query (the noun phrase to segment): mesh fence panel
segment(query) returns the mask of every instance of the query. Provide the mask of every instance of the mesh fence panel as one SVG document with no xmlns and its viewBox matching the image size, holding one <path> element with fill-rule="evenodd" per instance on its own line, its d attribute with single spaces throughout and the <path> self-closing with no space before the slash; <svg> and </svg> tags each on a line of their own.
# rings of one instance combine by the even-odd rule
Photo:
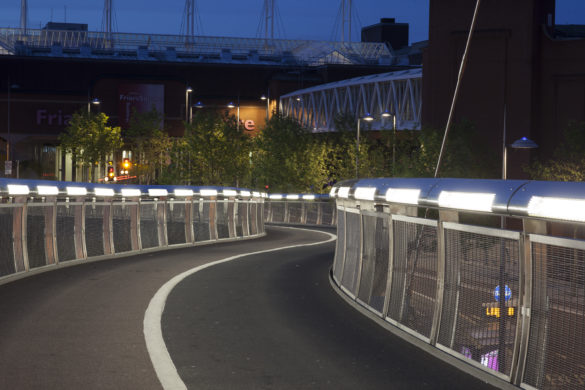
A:
<svg viewBox="0 0 585 390">
<path fill-rule="evenodd" d="M 388 268 L 389 252 L 389 219 L 384 217 L 363 216 L 363 226 L 364 232 L 363 236 L 362 269 L 358 298 L 379 312 L 383 311 Z"/>
<path fill-rule="evenodd" d="M 93 204 L 89 204 L 85 206 L 85 238 L 87 253 L 88 257 L 104 255 L 104 222 L 103 218 L 105 205 Z"/>
<path fill-rule="evenodd" d="M 258 234 L 258 204 L 254 202 L 251 202 L 249 208 L 250 231 L 250 235 L 254 235 Z"/>
<path fill-rule="evenodd" d="M 75 239 L 74 235 L 75 231 L 75 213 L 76 207 L 72 205 L 65 205 L 61 204 L 57 206 L 57 219 L 56 224 L 58 257 L 60 262 L 76 259 L 75 243 Z"/>
<path fill-rule="evenodd" d="M 331 202 L 323 202 L 320 204 L 322 209 L 321 214 L 321 224 L 324 225 L 332 225 L 333 223 L 333 218 L 335 211 L 335 203 Z"/>
<path fill-rule="evenodd" d="M 288 222 L 291 223 L 300 224 L 302 221 L 303 206 L 301 202 L 289 202 L 288 205 L 288 215 L 289 219 Z"/>
<path fill-rule="evenodd" d="M 185 214 L 186 207 L 184 202 L 166 202 L 167 233 L 167 237 L 169 245 L 186 243 Z"/>
<path fill-rule="evenodd" d="M 339 211 L 338 213 L 337 236 L 335 256 L 334 260 L 333 269 L 333 274 L 338 282 L 341 282 L 344 258 L 345 238 L 345 211 Z"/>
<path fill-rule="evenodd" d="M 270 205 L 272 214 L 272 218 L 271 222 L 285 222 L 285 203 L 283 202 L 270 202 Z"/>
<path fill-rule="evenodd" d="M 216 204 L 217 230 L 218 234 L 218 238 L 229 238 L 229 219 L 227 203 L 219 201 Z"/>
<path fill-rule="evenodd" d="M 305 205 L 306 211 L 306 224 L 312 225 L 317 224 L 318 220 L 319 210 L 319 203 L 308 202 L 307 201 Z"/>
<path fill-rule="evenodd" d="M 144 249 L 160 246 L 159 242 L 157 218 L 157 211 L 156 207 L 159 207 L 153 202 L 142 202 L 140 205 L 140 232 L 142 248 Z"/>
<path fill-rule="evenodd" d="M 16 268 L 14 263 L 13 240 L 12 231 L 13 233 L 13 217 L 14 207 L 0 207 L 0 248 L 3 248 L 0 252 L 0 276 L 3 276 L 15 273 Z"/>
<path fill-rule="evenodd" d="M 201 202 L 193 204 L 193 228 L 195 237 L 195 241 L 206 241 L 210 240 L 210 204 L 207 202 Z"/>
<path fill-rule="evenodd" d="M 346 251 L 343 269 L 342 284 L 348 291 L 355 295 L 358 278 L 359 268 L 360 249 L 361 229 L 361 218 L 360 214 L 347 212 L 345 217 L 346 219 Z"/>
<path fill-rule="evenodd" d="M 52 223 L 52 221 L 45 221 L 45 217 L 44 215 L 46 207 L 52 207 L 52 205 L 46 206 L 33 206 L 29 204 L 27 211 L 27 249 L 29 265 L 31 269 L 47 265 L 47 257 L 45 251 L 45 223 Z"/>
<path fill-rule="evenodd" d="M 581 389 L 585 387 L 585 250 L 533 242 L 532 247 L 533 269 L 533 287 L 530 334 L 524 382 L 539 389 L 561 389 L 565 390 Z"/>
<path fill-rule="evenodd" d="M 259 233 L 264 232 L 265 232 L 265 219 L 260 217 L 263 215 L 264 215 L 264 211 L 266 206 L 264 203 L 259 203 L 258 208 L 259 206 L 258 215 Z"/>
<path fill-rule="evenodd" d="M 428 338 L 431 332 L 436 302 L 438 251 L 437 253 L 437 230 L 436 226 L 425 225 L 409 221 L 393 220 L 394 250 L 393 274 L 389 312 L 388 316 L 401 324 Z"/>
<path fill-rule="evenodd" d="M 517 240 L 457 230 L 445 229 L 446 263 L 445 290 L 438 342 L 470 359 L 477 361 L 486 367 L 509 376 L 511 365 L 515 335 L 519 272 L 519 244 Z M 500 286 L 505 286 L 500 295 L 501 301 L 495 301 L 495 291 Z"/>
<path fill-rule="evenodd" d="M 112 221 L 115 253 L 119 253 L 129 251 L 132 249 L 131 238 L 131 225 L 130 208 L 133 205 L 123 205 L 120 203 L 114 203 L 112 207 L 112 215 L 113 223 Z"/>
<path fill-rule="evenodd" d="M 248 221 L 248 202 L 237 203 L 237 214 L 236 233 L 238 237 L 249 236 Z"/>
</svg>

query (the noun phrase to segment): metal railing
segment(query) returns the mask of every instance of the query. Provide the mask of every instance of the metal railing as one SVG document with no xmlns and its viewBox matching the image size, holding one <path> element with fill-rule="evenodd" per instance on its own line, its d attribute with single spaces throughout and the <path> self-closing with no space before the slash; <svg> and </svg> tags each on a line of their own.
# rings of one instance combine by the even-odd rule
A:
<svg viewBox="0 0 585 390">
<path fill-rule="evenodd" d="M 252 238 L 264 235 L 264 200 L 266 194 L 231 188 L 173 186 L 91 185 L 93 184 L 0 179 L 0 283 L 40 270 L 65 264 L 171 248 L 196 245 L 204 243 Z"/>
<path fill-rule="evenodd" d="M 57 45 L 66 50 L 77 50 L 88 47 L 87 55 L 102 56 L 113 55 L 117 52 L 136 52 L 140 49 L 155 52 L 165 52 L 170 49 L 174 50 L 179 54 L 187 54 L 191 57 L 214 55 L 220 57 L 224 51 L 229 51 L 230 55 L 242 56 L 275 57 L 282 61 L 287 59 L 299 64 L 319 66 L 325 64 L 378 64 L 389 61 L 393 55 L 384 43 L 295 40 L 199 36 L 194 37 L 178 35 L 92 32 L 86 31 L 66 31 L 39 29 L 0 28 L 0 46 L 12 53 L 16 52 L 18 46 L 37 49 L 50 48 Z"/>
<path fill-rule="evenodd" d="M 312 226 L 336 226 L 336 210 L 335 203 L 329 199 L 329 195 L 318 195 L 308 194 L 302 195 L 290 194 L 286 195 L 276 194 L 272 194 L 266 199 L 264 211 L 264 219 L 267 223 Z"/>
<path fill-rule="evenodd" d="M 390 324 L 413 336 L 416 343 L 430 345 L 443 352 L 460 367 L 477 375 L 529 389 L 582 389 L 585 379 L 585 183 L 568 183 L 440 179 L 371 179 L 338 183 L 330 194 L 337 199 L 338 239 L 332 273 L 333 282 L 355 303 L 367 309 L 383 324 Z"/>
</svg>

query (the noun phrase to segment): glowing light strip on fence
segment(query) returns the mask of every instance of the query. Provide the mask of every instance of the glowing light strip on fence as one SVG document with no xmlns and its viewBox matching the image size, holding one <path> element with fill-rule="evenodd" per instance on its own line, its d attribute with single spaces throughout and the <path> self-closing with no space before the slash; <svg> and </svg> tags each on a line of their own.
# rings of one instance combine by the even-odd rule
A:
<svg viewBox="0 0 585 390">
<path fill-rule="evenodd" d="M 350 187 L 340 187 L 337 192 L 337 196 L 340 198 L 345 198 L 346 200 L 349 196 Z"/>
<path fill-rule="evenodd" d="M 6 187 L 8 187 L 8 193 L 11 195 L 28 195 L 30 191 L 28 186 L 26 185 L 20 185 L 10 184 Z"/>
<path fill-rule="evenodd" d="M 194 193 L 193 190 L 187 189 L 175 189 L 174 191 L 174 195 L 178 197 L 192 197 Z"/>
<path fill-rule="evenodd" d="M 329 195 L 330 195 L 331 198 L 334 198 L 336 195 L 337 191 L 337 187 L 333 187 L 330 191 Z"/>
<path fill-rule="evenodd" d="M 254 191 L 253 193 L 252 191 L 252 196 L 255 197 L 262 197 L 262 194 L 260 192 Z"/>
<path fill-rule="evenodd" d="M 150 188 L 149 190 L 148 188 L 148 193 L 150 197 L 164 197 L 168 196 L 168 191 L 165 189 Z"/>
<path fill-rule="evenodd" d="M 87 189 L 84 187 L 66 187 L 67 195 L 72 196 L 83 196 L 87 195 Z"/>
<path fill-rule="evenodd" d="M 354 193 L 354 197 L 355 199 L 364 200 L 374 200 L 376 189 L 375 187 L 357 187 Z"/>
<path fill-rule="evenodd" d="M 299 200 L 300 198 L 300 196 L 296 194 L 288 194 L 287 196 L 286 194 L 286 199 L 289 200 Z"/>
<path fill-rule="evenodd" d="M 564 198 L 546 197 L 532 196 L 527 207 L 527 212 L 529 216 L 557 219 L 572 221 L 578 221 L 585 222 L 585 199 L 576 199 Z"/>
<path fill-rule="evenodd" d="M 385 197 L 387 202 L 395 203 L 412 204 L 416 205 L 418 203 L 420 195 L 420 189 L 399 189 L 389 188 L 386 193 Z"/>
<path fill-rule="evenodd" d="M 269 199 L 274 200 L 279 200 L 283 199 L 283 196 L 279 194 L 271 194 L 269 197 Z"/>
<path fill-rule="evenodd" d="M 141 196 L 141 192 L 140 189 L 122 189 L 121 192 L 122 196 L 127 197 L 137 197 Z"/>
<path fill-rule="evenodd" d="M 213 189 L 201 189 L 200 191 L 200 195 L 203 196 L 208 197 L 217 196 L 217 190 Z"/>
<path fill-rule="evenodd" d="M 304 200 L 315 200 L 315 195 L 311 195 L 307 194 L 308 195 L 303 195 L 302 198 Z"/>
<path fill-rule="evenodd" d="M 493 203 L 496 195 L 492 193 L 473 193 L 459 192 L 441 191 L 438 201 L 440 207 L 443 207 L 456 209 L 476 211 L 491 212 Z"/>
<path fill-rule="evenodd" d="M 237 191 L 235 190 L 228 189 L 224 189 L 222 192 L 223 196 L 226 197 L 233 197 L 237 196 Z"/>
<path fill-rule="evenodd" d="M 40 195 L 57 195 L 59 194 L 59 190 L 58 187 L 54 186 L 46 186 L 41 185 L 37 186 L 37 193 Z"/>
<path fill-rule="evenodd" d="M 240 192 L 240 196 L 243 197 L 247 198 L 251 197 L 251 193 L 250 191 L 242 190 Z"/>
<path fill-rule="evenodd" d="M 94 190 L 94 194 L 95 196 L 106 197 L 111 197 L 115 195 L 114 190 L 109 188 L 95 188 Z"/>
</svg>

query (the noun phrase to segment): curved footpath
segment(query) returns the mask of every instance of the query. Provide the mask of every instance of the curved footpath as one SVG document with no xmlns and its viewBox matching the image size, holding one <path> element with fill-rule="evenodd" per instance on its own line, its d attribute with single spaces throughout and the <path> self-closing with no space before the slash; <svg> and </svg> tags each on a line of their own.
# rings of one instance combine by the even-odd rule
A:
<svg viewBox="0 0 585 390">
<path fill-rule="evenodd" d="M 398 339 L 351 308 L 331 288 L 328 279 L 335 245 L 331 242 L 322 245 L 289 249 L 250 256 L 204 269 L 187 277 L 170 292 L 162 319 L 162 331 L 166 345 L 181 378 L 189 389 L 289 389 L 312 388 L 412 389 L 416 388 L 479 389 L 490 387 Z M 0 389 L 162 389 L 147 351 L 143 330 L 145 311 L 160 287 L 175 276 L 198 266 L 239 254 L 326 240 L 328 236 L 312 231 L 269 227 L 267 236 L 259 239 L 172 250 L 86 264 L 36 275 L 0 287 Z"/>
</svg>

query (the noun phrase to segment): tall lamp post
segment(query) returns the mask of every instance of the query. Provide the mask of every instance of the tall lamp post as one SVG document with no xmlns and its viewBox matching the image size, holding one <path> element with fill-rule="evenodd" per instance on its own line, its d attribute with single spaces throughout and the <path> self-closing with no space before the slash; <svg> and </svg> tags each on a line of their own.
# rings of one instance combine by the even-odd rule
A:
<svg viewBox="0 0 585 390">
<path fill-rule="evenodd" d="M 88 115 L 91 111 L 91 105 L 95 105 L 96 106 L 100 104 L 101 103 L 99 99 L 97 98 L 95 98 L 91 100 L 88 99 L 87 108 Z"/>
<path fill-rule="evenodd" d="M 185 120 L 187 123 L 191 123 L 190 118 L 191 120 L 191 108 L 189 103 L 189 99 L 190 95 L 193 91 L 193 89 L 189 86 L 188 86 L 185 91 Z"/>
<path fill-rule="evenodd" d="M 358 117 L 357 127 L 356 142 L 356 178 L 357 180 L 359 177 L 359 163 L 360 143 L 360 126 L 361 120 L 362 120 L 370 122 L 374 120 L 374 117 L 372 116 L 368 113 L 363 117 Z"/>
<path fill-rule="evenodd" d="M 266 122 L 268 122 L 269 118 L 270 103 L 270 99 L 269 88 L 266 95 L 262 95 L 261 98 L 261 100 L 265 100 L 267 104 L 266 105 Z"/>
<path fill-rule="evenodd" d="M 392 114 L 386 110 L 380 115 L 384 118 L 392 117 L 392 121 L 393 125 L 392 124 L 393 134 L 393 139 L 392 168 L 392 174 L 393 178 L 395 176 L 395 172 L 396 142 L 396 114 Z"/>
<path fill-rule="evenodd" d="M 239 130 L 240 120 L 240 111 L 239 96 L 238 99 L 237 107 L 233 102 L 229 102 L 227 106 L 229 109 L 237 108 L 237 130 Z"/>
</svg>

